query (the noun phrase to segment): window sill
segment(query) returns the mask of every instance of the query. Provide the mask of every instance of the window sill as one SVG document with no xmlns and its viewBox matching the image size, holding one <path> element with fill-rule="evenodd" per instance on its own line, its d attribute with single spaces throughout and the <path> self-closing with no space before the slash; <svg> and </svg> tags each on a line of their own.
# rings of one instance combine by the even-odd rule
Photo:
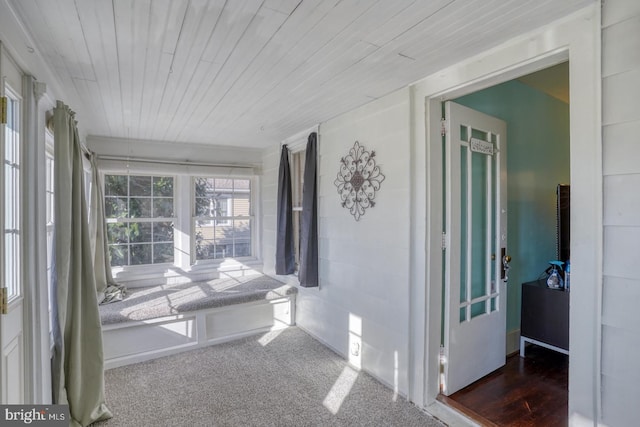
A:
<svg viewBox="0 0 640 427">
<path fill-rule="evenodd" d="M 273 277 L 281 281 L 287 285 L 294 286 L 300 291 L 304 292 L 309 291 L 317 291 L 321 290 L 319 286 L 313 287 L 304 287 L 300 285 L 298 274 L 294 273 L 289 275 L 280 275 L 274 274 Z"/>
</svg>

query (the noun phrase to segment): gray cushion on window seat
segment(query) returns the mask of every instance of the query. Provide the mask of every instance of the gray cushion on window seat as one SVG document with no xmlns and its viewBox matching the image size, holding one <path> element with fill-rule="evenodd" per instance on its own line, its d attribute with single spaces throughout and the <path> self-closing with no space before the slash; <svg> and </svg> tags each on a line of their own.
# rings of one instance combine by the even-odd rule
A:
<svg viewBox="0 0 640 427">
<path fill-rule="evenodd" d="M 122 301 L 100 306 L 100 317 L 103 325 L 129 321 L 136 321 L 145 320 L 197 310 L 243 303 L 260 300 L 271 300 L 294 294 L 298 291 L 294 286 L 286 285 L 279 281 L 270 277 L 262 275 L 251 275 L 251 276 L 217 279 L 204 282 L 198 282 L 182 284 L 164 285 L 128 289 L 126 298 Z"/>
</svg>

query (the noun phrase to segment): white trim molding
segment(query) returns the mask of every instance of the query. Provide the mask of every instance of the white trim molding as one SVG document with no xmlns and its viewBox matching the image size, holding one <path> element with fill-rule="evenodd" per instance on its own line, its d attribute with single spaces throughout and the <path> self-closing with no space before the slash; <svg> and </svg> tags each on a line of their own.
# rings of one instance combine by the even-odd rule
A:
<svg viewBox="0 0 640 427">
<path fill-rule="evenodd" d="M 297 133 L 287 138 L 281 142 L 281 145 L 286 145 L 288 148 L 290 153 L 294 153 L 305 149 L 308 139 L 309 134 L 315 132 L 319 134 L 319 125 L 314 125 L 313 127 Z"/>
</svg>

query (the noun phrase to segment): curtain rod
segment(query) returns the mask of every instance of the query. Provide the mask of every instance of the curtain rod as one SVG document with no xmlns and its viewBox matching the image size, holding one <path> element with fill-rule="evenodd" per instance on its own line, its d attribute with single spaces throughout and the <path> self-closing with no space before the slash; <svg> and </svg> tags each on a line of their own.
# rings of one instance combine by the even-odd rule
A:
<svg viewBox="0 0 640 427">
<path fill-rule="evenodd" d="M 98 155 L 98 160 L 107 160 L 131 162 L 158 164 L 165 164 L 183 166 L 218 167 L 241 169 L 254 169 L 256 166 L 233 164 L 219 164 L 199 162 L 181 161 L 157 159 L 153 159 L 133 157 L 118 156 Z"/>
</svg>

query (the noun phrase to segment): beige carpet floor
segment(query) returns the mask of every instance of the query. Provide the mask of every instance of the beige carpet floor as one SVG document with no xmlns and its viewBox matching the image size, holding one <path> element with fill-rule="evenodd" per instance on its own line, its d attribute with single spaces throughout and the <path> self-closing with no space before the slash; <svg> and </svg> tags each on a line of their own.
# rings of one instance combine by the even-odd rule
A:
<svg viewBox="0 0 640 427">
<path fill-rule="evenodd" d="M 423 412 L 365 373 L 354 370 L 338 355 L 296 327 L 150 361 L 113 369 L 106 372 L 106 393 L 108 406 L 115 416 L 111 419 L 94 425 L 112 427 L 183 426 L 443 426 L 439 422 Z"/>
</svg>

